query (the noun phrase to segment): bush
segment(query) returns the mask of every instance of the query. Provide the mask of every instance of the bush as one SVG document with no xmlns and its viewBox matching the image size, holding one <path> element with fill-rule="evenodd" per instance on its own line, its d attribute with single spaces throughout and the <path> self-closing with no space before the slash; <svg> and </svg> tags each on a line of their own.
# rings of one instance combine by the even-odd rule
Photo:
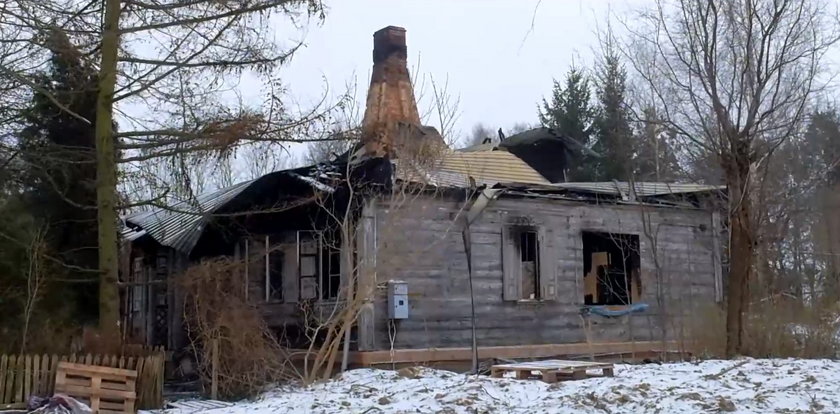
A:
<svg viewBox="0 0 840 414">
<path fill-rule="evenodd" d="M 188 269 L 180 278 L 181 285 L 185 290 L 185 324 L 196 355 L 199 372 L 207 389 L 211 385 L 214 361 L 213 348 L 218 349 L 217 372 L 219 398 L 236 399 L 257 395 L 268 384 L 298 379 L 299 376 L 292 365 L 288 352 L 271 333 L 256 307 L 245 300 L 244 264 L 226 258 L 203 262 Z"/>
</svg>

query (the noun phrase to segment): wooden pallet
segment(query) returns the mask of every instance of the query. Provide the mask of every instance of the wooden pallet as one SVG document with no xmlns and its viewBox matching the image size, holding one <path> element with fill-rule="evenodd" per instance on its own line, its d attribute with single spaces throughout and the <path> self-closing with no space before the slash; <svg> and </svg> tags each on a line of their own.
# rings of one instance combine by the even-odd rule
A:
<svg viewBox="0 0 840 414">
<path fill-rule="evenodd" d="M 539 361 L 510 364 L 493 365 L 491 368 L 491 376 L 498 378 L 503 377 L 506 372 L 513 372 L 517 379 L 539 378 L 548 383 L 553 383 L 559 380 L 575 380 L 598 376 L 606 376 L 610 377 L 614 375 L 614 364 L 583 361 L 551 360 Z M 590 375 L 588 371 L 598 370 L 601 371 L 600 375 Z"/>
<path fill-rule="evenodd" d="M 93 413 L 107 414 L 128 413 L 135 413 L 137 371 L 99 366 L 60 362 L 57 369 L 55 388 L 56 393 L 63 393 L 88 403 Z"/>
</svg>

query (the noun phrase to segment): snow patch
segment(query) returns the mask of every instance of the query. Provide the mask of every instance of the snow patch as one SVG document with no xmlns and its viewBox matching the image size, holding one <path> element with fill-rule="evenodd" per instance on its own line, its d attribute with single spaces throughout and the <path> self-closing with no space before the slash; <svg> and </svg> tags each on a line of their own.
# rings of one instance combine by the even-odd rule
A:
<svg viewBox="0 0 840 414">
<path fill-rule="evenodd" d="M 311 177 L 289 172 L 288 174 L 309 184 L 313 187 L 321 191 L 332 193 L 336 190 L 332 187 L 319 181 L 316 179 Z"/>
<path fill-rule="evenodd" d="M 473 376 L 426 368 L 416 368 L 411 376 L 401 375 L 398 371 L 363 369 L 349 371 L 333 380 L 308 387 L 290 386 L 277 388 L 254 401 L 239 402 L 233 406 L 211 411 L 218 414 L 317 413 L 570 413 L 634 413 L 655 412 L 683 414 L 717 412 L 752 413 L 783 412 L 836 412 L 840 404 L 840 362 L 827 360 L 769 359 L 747 359 L 734 361 L 712 360 L 694 363 L 631 365 L 616 365 L 615 377 L 590 379 L 547 384 L 537 380 L 522 380 Z M 166 414 L 187 414 L 187 411 L 169 410 Z"/>
</svg>

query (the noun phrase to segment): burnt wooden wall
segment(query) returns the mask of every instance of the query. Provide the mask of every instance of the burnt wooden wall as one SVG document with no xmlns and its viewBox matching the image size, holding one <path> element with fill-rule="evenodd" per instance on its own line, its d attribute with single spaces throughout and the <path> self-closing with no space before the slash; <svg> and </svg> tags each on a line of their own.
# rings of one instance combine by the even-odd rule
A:
<svg viewBox="0 0 840 414">
<path fill-rule="evenodd" d="M 648 312 L 614 319 L 591 316 L 591 341 L 660 340 L 663 334 L 663 315 L 667 316 L 664 325 L 667 338 L 678 339 L 682 328 L 679 318 L 700 307 L 714 304 L 720 293 L 720 262 L 713 227 L 720 223 L 706 210 L 587 204 L 556 200 L 503 198 L 492 203 L 472 226 L 473 273 L 478 346 L 582 342 L 586 340 L 580 310 L 583 303 L 583 264 L 581 231 L 592 231 L 637 234 L 640 240 L 642 293 L 639 301 L 650 305 Z M 467 263 L 461 233 L 462 223 L 452 223 L 464 206 L 463 202 L 429 198 L 415 201 L 410 207 L 396 207 L 382 200 L 366 213 L 375 222 L 364 227 L 369 234 L 359 238 L 375 241 L 375 282 L 377 286 L 373 301 L 360 316 L 358 350 L 401 348 L 460 347 L 470 346 L 471 324 Z M 556 269 L 556 298 L 534 302 L 503 301 L 502 244 L 502 227 L 512 222 L 524 221 L 545 229 L 555 252 L 552 260 Z M 390 322 L 387 318 L 385 282 L 390 279 L 408 282 L 410 310 L 409 319 Z M 362 248 L 361 256 L 371 255 L 371 248 Z M 659 264 L 657 273 L 654 257 L 654 243 Z"/>
</svg>

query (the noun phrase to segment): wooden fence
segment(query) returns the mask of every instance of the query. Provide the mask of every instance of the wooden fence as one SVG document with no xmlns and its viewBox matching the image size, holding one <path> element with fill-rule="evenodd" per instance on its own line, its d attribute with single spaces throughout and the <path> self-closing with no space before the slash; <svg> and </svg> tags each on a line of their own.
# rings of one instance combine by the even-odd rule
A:
<svg viewBox="0 0 840 414">
<path fill-rule="evenodd" d="M 87 355 L 0 355 L 0 409 L 9 408 L 19 408 L 25 405 L 29 397 L 33 395 L 45 397 L 53 395 L 57 368 L 59 361 L 133 370 L 137 371 L 136 393 L 137 397 L 137 409 L 150 409 L 161 408 L 163 404 L 164 354 L 162 350 L 158 349 L 141 356 Z"/>
</svg>

